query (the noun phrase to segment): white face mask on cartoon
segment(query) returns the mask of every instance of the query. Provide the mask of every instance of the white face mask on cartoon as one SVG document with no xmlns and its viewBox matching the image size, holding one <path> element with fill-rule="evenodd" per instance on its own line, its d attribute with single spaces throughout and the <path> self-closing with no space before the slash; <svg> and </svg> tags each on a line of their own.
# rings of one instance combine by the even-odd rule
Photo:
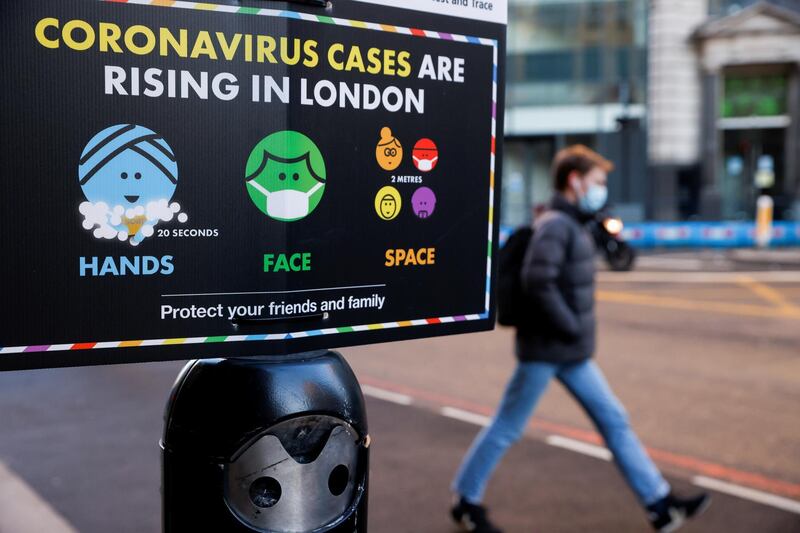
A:
<svg viewBox="0 0 800 533">
<path fill-rule="evenodd" d="M 255 181 L 251 181 L 247 183 L 266 197 L 266 205 L 267 213 L 270 217 L 283 220 L 291 220 L 303 218 L 309 214 L 309 205 L 310 197 L 320 189 L 324 184 L 320 182 L 306 192 L 290 189 L 286 189 L 274 192 L 269 192 L 261 185 Z"/>
<path fill-rule="evenodd" d="M 418 170 L 425 172 L 432 170 L 434 165 L 438 159 L 438 156 L 431 159 L 420 159 L 415 156 L 412 156 L 414 160 L 417 164 Z"/>
</svg>

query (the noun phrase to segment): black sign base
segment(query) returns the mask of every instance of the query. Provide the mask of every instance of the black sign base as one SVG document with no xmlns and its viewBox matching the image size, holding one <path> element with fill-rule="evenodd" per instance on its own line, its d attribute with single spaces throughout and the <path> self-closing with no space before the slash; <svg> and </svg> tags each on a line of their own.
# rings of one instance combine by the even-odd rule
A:
<svg viewBox="0 0 800 533">
<path fill-rule="evenodd" d="M 367 520 L 369 439 L 364 401 L 356 376 L 340 354 L 330 350 L 275 357 L 199 360 L 188 363 L 175 382 L 166 410 L 162 454 L 163 531 L 169 533 L 204 531 L 235 532 L 270 531 L 297 531 L 367 533 Z"/>
</svg>

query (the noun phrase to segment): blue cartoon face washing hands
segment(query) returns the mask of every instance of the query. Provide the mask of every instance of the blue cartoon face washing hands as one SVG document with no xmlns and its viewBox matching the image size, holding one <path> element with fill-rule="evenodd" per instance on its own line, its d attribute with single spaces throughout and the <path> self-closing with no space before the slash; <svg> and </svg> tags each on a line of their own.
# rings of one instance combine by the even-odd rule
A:
<svg viewBox="0 0 800 533">
<path fill-rule="evenodd" d="M 83 217 L 83 227 L 99 239 L 116 239 L 136 245 L 154 234 L 154 227 L 161 222 L 168 222 L 175 218 L 182 224 L 189 220 L 177 202 L 170 203 L 178 182 L 178 166 L 173 150 L 160 135 L 142 125 L 120 124 L 105 129 L 94 136 L 84 148 L 79 164 L 79 181 L 87 201 L 80 204 L 79 210 Z"/>
</svg>

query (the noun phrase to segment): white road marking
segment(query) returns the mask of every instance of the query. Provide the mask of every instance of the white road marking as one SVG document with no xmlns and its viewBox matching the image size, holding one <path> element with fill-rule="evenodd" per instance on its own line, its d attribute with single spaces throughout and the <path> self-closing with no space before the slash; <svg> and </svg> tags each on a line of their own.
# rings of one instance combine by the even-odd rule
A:
<svg viewBox="0 0 800 533">
<path fill-rule="evenodd" d="M 768 283 L 800 283 L 800 271 L 770 271 L 748 272 L 658 272 L 654 271 L 648 272 L 641 271 L 624 273 L 598 272 L 598 283 L 678 283 L 682 284 L 695 283 L 721 283 L 734 284 L 741 280 L 743 276 L 751 278 L 756 281 Z"/>
<path fill-rule="evenodd" d="M 453 419 L 484 427 L 489 425 L 491 421 L 491 417 L 486 416 L 451 407 L 442 407 L 440 413 L 444 416 Z"/>
<path fill-rule="evenodd" d="M 775 249 L 771 250 L 741 249 L 732 250 L 731 253 L 736 259 L 755 262 L 783 262 L 800 263 L 800 250 L 784 248 L 779 250 Z"/>
<path fill-rule="evenodd" d="M 44 500 L 23 480 L 17 476 L 0 461 L 0 531 L 11 533 L 77 533 L 76 529 L 71 526 L 63 517 Z"/>
<path fill-rule="evenodd" d="M 677 270 L 698 271 L 702 270 L 706 263 L 702 259 L 688 258 L 678 258 L 654 256 L 639 256 L 636 261 L 637 266 L 669 268 Z"/>
<path fill-rule="evenodd" d="M 606 448 L 601 446 L 590 444 L 577 440 L 550 434 L 545 440 L 550 445 L 606 461 L 612 460 L 612 453 Z"/>
<path fill-rule="evenodd" d="M 692 478 L 692 483 L 700 487 L 731 495 L 757 503 L 765 505 L 796 514 L 800 514 L 800 502 L 761 491 L 703 476 L 696 476 Z"/>
<path fill-rule="evenodd" d="M 382 400 L 401 405 L 406 406 L 413 404 L 413 400 L 410 396 L 367 385 L 362 385 L 361 388 L 364 395 L 376 398 Z"/>
</svg>

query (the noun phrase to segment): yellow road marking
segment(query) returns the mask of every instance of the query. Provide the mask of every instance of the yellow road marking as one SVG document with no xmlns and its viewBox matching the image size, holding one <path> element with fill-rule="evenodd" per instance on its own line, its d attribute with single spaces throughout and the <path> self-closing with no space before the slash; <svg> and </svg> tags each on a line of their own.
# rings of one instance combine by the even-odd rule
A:
<svg viewBox="0 0 800 533">
<path fill-rule="evenodd" d="M 672 297 L 656 296 L 627 292 L 598 290 L 597 295 L 597 301 L 657 307 L 668 309 L 709 312 L 723 314 L 741 316 L 770 317 L 800 320 L 800 310 L 778 307 L 722 302 L 699 301 Z"/>
<path fill-rule="evenodd" d="M 776 290 L 769 286 L 756 280 L 749 276 L 744 275 L 738 277 L 737 282 L 739 285 L 746 288 L 764 300 L 792 314 L 800 314 L 800 308 L 788 300 Z"/>
</svg>

